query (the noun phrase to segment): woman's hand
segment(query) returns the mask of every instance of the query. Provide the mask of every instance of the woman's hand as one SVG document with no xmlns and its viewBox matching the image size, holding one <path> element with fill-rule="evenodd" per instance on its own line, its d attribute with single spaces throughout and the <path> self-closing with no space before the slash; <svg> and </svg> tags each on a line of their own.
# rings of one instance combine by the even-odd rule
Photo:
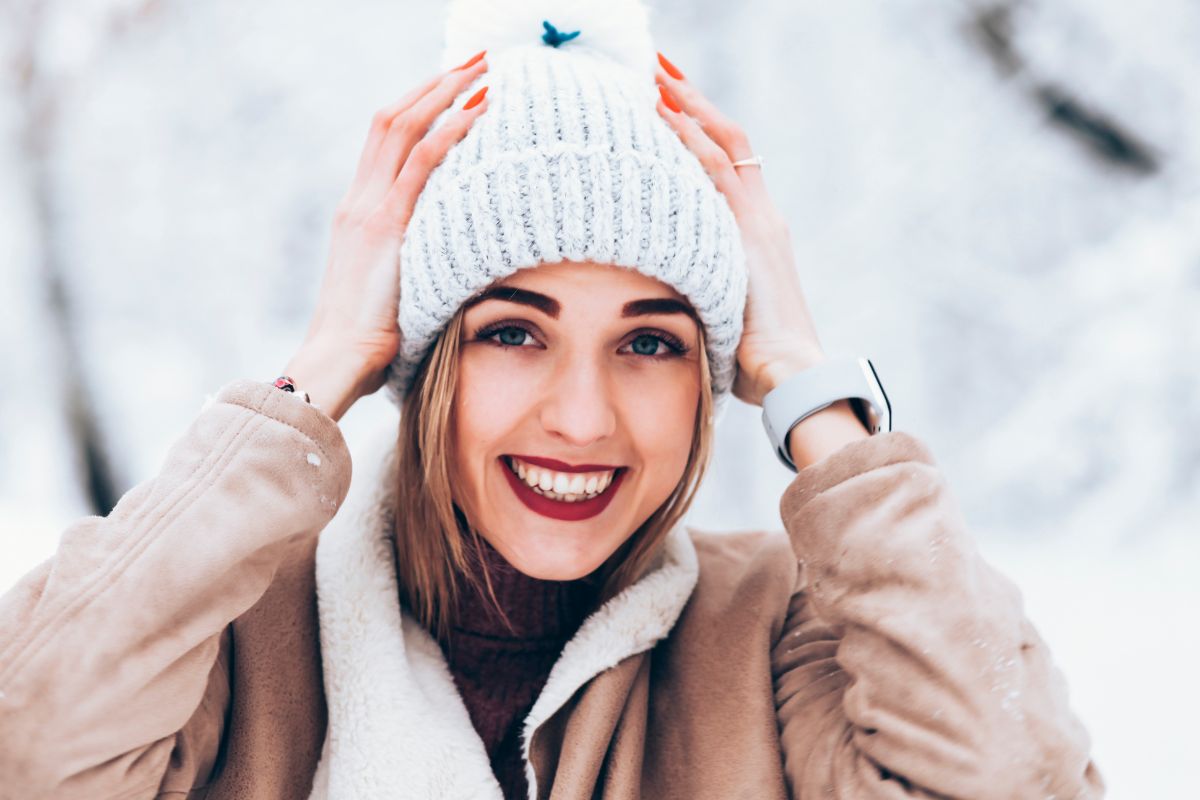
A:
<svg viewBox="0 0 1200 800">
<path fill-rule="evenodd" d="M 724 116 L 659 53 L 660 66 L 655 76 L 662 94 L 656 108 L 698 158 L 727 199 L 740 228 L 747 260 L 748 292 L 743 334 L 737 353 L 738 373 L 732 390 L 735 396 L 748 403 L 761 406 L 763 397 L 782 380 L 825 359 L 801 286 L 787 225 L 768 195 L 759 166 L 732 167 L 732 162 L 755 155 L 744 131 Z M 869 435 L 844 399 L 799 422 L 784 438 L 789 453 L 798 470 L 817 462 L 849 443 Z"/>
<path fill-rule="evenodd" d="M 330 253 L 314 313 L 302 346 L 285 371 L 328 415 L 338 420 L 357 398 L 376 392 L 384 383 L 387 368 L 398 352 L 401 337 L 397 322 L 400 287 L 400 247 L 416 201 L 431 172 L 487 106 L 486 100 L 453 116 L 427 137 L 431 124 L 487 66 L 482 53 L 464 65 L 435 76 L 392 105 L 375 113 L 351 186 L 338 205 L 334 218 Z M 463 106 L 478 100 L 485 87 Z"/>
<path fill-rule="evenodd" d="M 667 93 L 656 103 L 660 113 L 700 161 L 720 191 L 725 195 L 738 223 L 747 260 L 748 292 L 743 334 L 737 354 L 738 371 L 733 388 L 734 395 L 745 402 L 761 406 L 763 396 L 784 379 L 825 358 L 799 280 L 787 224 L 768 195 L 760 166 L 732 167 L 732 162 L 755 155 L 744 131 L 718 111 L 661 53 L 655 82 Z M 668 100 L 675 103 L 678 110 L 668 106 Z"/>
</svg>

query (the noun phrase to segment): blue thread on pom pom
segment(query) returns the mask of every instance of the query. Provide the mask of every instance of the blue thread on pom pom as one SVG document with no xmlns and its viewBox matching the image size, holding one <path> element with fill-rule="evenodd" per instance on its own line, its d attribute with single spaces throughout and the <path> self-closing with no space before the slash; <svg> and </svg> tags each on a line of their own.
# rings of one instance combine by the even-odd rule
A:
<svg viewBox="0 0 1200 800">
<path fill-rule="evenodd" d="M 544 43 L 557 48 L 562 44 L 575 38 L 581 33 L 578 31 L 567 33 L 562 33 L 553 25 L 548 21 L 543 21 L 543 25 L 547 32 L 541 36 Z"/>
</svg>

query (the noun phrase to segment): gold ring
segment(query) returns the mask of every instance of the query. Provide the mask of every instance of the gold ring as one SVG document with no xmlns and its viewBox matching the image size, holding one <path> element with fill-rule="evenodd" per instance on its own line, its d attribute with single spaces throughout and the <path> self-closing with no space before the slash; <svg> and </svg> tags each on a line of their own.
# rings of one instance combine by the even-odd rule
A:
<svg viewBox="0 0 1200 800">
<path fill-rule="evenodd" d="M 756 155 L 751 157 L 739 160 L 732 163 L 732 167 L 745 166 L 758 166 L 761 168 L 765 160 L 764 157 Z"/>
</svg>

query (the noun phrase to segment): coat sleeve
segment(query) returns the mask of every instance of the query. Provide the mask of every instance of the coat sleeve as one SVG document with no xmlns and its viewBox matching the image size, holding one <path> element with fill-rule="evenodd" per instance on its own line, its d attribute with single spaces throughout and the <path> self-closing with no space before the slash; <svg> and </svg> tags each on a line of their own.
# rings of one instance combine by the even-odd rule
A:
<svg viewBox="0 0 1200 800">
<path fill-rule="evenodd" d="M 782 518 L 800 565 L 800 580 L 771 658 L 785 772 L 792 796 L 843 798 L 970 798 L 974 800 L 1102 798 L 1104 785 L 1089 755 L 1089 737 L 1069 708 L 1065 681 L 1026 615 L 1017 588 L 980 558 L 942 473 L 924 443 L 907 433 L 892 431 L 851 443 L 798 473 L 781 498 Z"/>
<path fill-rule="evenodd" d="M 351 474 L 350 454 L 336 422 L 302 399 L 260 381 L 239 380 L 224 386 L 169 450 L 158 474 L 127 492 L 107 517 L 84 517 L 64 529 L 55 554 L 0 597 L 0 798 L 154 798 L 169 768 L 175 779 L 191 768 L 201 784 L 216 759 L 225 709 L 228 695 L 227 627 L 263 595 L 290 546 L 322 530 L 346 496 Z"/>
</svg>

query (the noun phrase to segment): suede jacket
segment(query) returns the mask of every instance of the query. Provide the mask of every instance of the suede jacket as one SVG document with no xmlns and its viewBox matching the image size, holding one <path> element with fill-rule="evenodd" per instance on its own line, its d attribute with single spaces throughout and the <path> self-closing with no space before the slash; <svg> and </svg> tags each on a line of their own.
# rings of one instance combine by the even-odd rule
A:
<svg viewBox="0 0 1200 800">
<path fill-rule="evenodd" d="M 0 798 L 315 798 L 500 798 L 499 787 L 436 643 L 398 603 L 388 510 L 396 466 L 389 454 L 360 466 L 351 492 L 351 457 L 337 423 L 302 399 L 261 382 L 239 379 L 222 388 L 169 451 L 158 474 L 130 490 L 108 516 L 78 519 L 63 532 L 56 553 L 0 597 Z M 895 430 L 851 443 L 795 475 L 780 501 L 783 530 L 711 533 L 680 525 L 668 535 L 656 560 L 633 585 L 595 610 L 564 648 L 523 727 L 530 798 L 1004 798 L 1100 798 L 1104 791 L 1084 730 L 1069 707 L 1064 680 L 1025 614 L 1016 588 L 981 559 L 941 472 L 924 443 Z"/>
</svg>

